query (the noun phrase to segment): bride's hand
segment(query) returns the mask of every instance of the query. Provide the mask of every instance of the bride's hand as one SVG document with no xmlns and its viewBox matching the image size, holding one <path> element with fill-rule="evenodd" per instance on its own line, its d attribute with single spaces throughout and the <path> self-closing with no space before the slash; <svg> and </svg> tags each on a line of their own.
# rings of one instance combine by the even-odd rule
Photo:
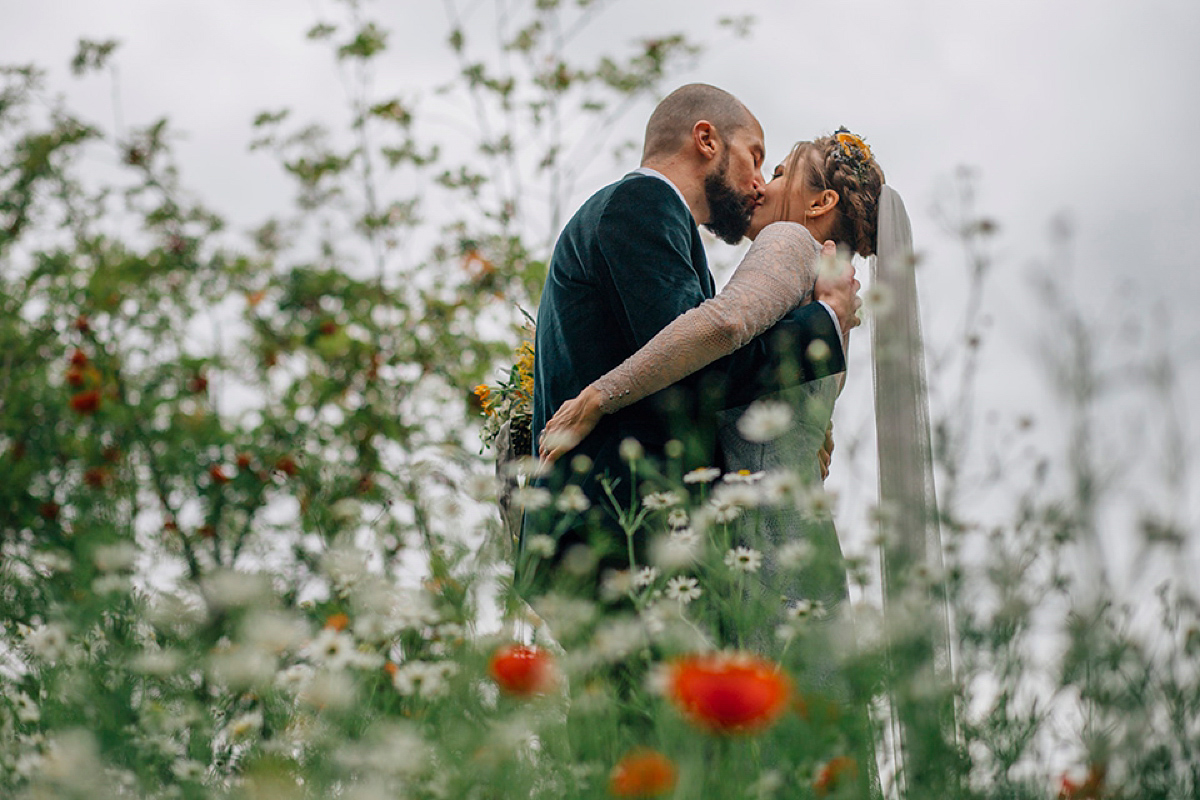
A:
<svg viewBox="0 0 1200 800">
<path fill-rule="evenodd" d="M 589 385 L 579 395 L 563 404 L 547 423 L 539 438 L 539 455 L 544 463 L 552 463 L 559 457 L 572 449 L 596 427 L 603 415 L 600 407 L 601 393 Z"/>
</svg>

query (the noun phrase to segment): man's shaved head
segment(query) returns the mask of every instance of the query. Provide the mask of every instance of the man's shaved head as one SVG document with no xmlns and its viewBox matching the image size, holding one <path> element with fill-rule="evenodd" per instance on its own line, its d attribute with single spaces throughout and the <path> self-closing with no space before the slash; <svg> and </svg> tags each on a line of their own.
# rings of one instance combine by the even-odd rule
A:
<svg viewBox="0 0 1200 800">
<path fill-rule="evenodd" d="M 736 131 L 755 123 L 754 117 L 740 101 L 728 92 L 707 84 L 688 84 L 675 90 L 659 103 L 647 123 L 642 161 L 668 156 L 678 152 L 690 138 L 696 121 L 706 120 L 714 126 L 722 139 L 727 142 Z"/>
</svg>

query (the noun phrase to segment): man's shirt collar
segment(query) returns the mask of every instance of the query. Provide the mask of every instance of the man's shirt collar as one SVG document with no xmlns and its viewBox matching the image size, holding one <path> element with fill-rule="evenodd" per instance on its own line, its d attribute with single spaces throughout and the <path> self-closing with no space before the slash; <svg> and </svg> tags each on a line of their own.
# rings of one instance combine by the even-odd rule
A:
<svg viewBox="0 0 1200 800">
<path fill-rule="evenodd" d="M 665 182 L 671 187 L 682 202 L 687 206 L 687 202 L 679 188 L 668 178 L 663 174 L 649 167 L 642 166 L 632 171 L 635 173 L 649 176 L 657 178 Z"/>
</svg>

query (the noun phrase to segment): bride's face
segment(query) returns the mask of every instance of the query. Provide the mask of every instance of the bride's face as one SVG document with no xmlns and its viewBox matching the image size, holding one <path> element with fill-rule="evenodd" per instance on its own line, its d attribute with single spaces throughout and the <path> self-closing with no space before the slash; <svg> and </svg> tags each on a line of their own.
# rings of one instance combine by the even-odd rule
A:
<svg viewBox="0 0 1200 800">
<path fill-rule="evenodd" d="M 801 159 L 794 154 L 783 163 L 777 166 L 768 181 L 764 190 L 763 202 L 755 211 L 746 235 L 753 240 L 767 224 L 800 215 L 798 219 L 791 220 L 804 224 L 803 210 L 806 206 L 807 192 L 803 174 L 790 175 L 791 171 L 800 171 Z"/>
</svg>

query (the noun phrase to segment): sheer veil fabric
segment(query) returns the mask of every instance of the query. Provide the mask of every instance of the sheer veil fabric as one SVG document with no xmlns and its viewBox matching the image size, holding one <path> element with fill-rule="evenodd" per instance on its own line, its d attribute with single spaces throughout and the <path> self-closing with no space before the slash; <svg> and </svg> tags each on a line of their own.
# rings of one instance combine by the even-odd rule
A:
<svg viewBox="0 0 1200 800">
<path fill-rule="evenodd" d="M 878 204 L 878 241 L 871 269 L 872 282 L 881 299 L 873 319 L 872 342 L 879 482 L 880 525 L 885 527 L 883 561 L 885 618 L 916 612 L 930 620 L 933 632 L 931 657 L 934 674 L 942 681 L 951 678 L 950 621 L 947 603 L 932 590 L 918 596 L 920 582 L 915 579 L 922 566 L 932 575 L 942 574 L 942 546 L 933 478 L 929 408 L 910 221 L 900 195 L 885 183 Z M 901 711 L 901 726 L 908 727 Z"/>
</svg>

